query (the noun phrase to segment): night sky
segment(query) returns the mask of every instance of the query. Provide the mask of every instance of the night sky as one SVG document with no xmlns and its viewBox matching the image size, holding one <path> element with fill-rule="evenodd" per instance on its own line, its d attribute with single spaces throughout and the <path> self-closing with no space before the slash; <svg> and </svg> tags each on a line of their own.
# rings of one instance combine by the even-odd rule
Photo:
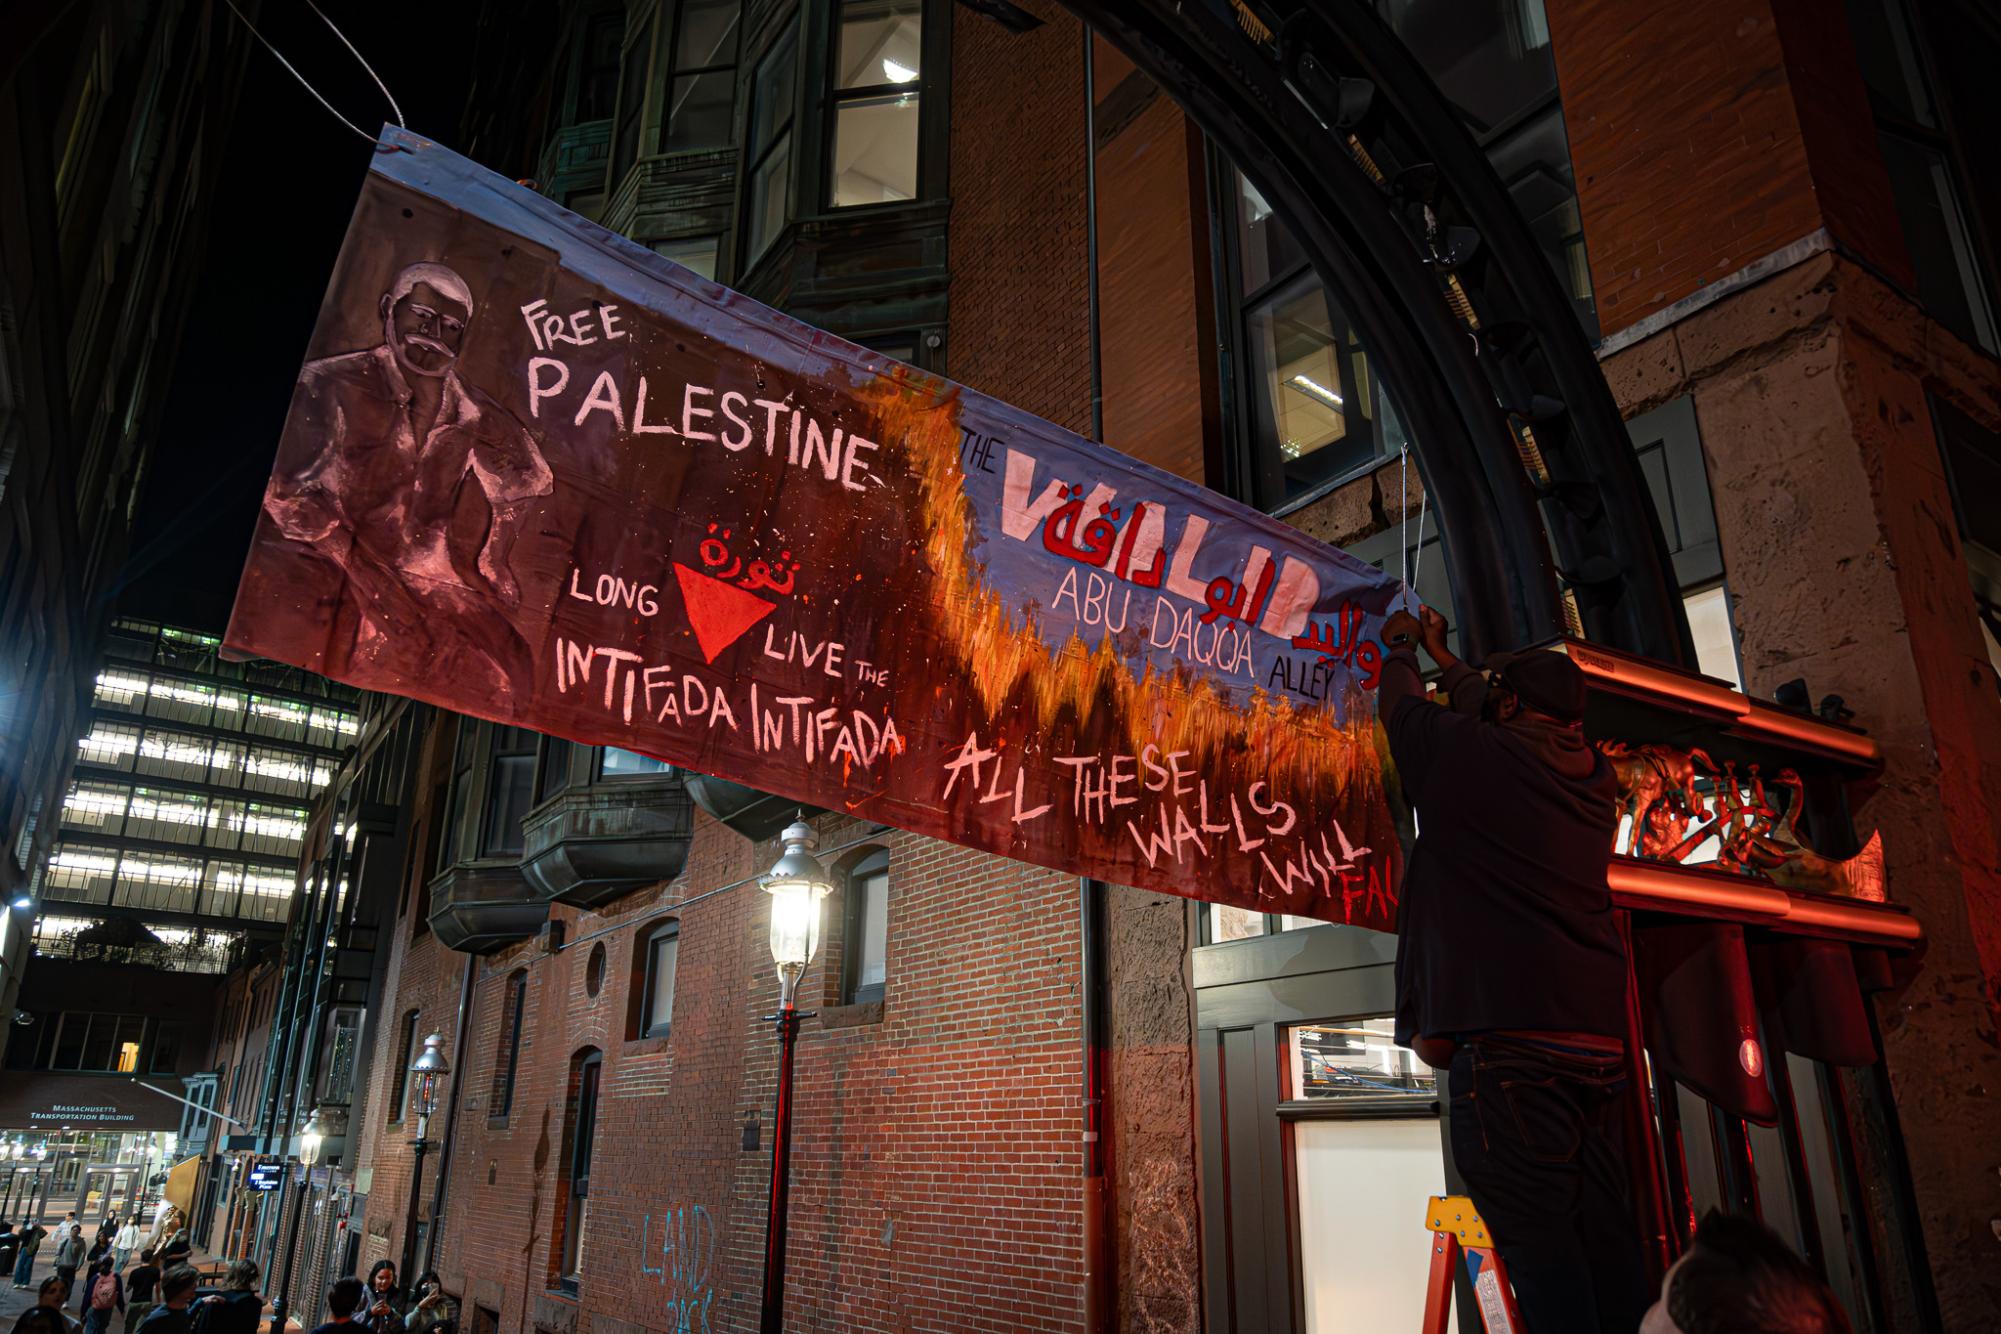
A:
<svg viewBox="0 0 2001 1334">
<path fill-rule="evenodd" d="M 205 250 L 182 260 L 200 266 L 199 284 L 175 367 L 159 435 L 152 445 L 128 560 L 119 580 L 119 610 L 220 632 L 226 621 L 296 376 L 370 158 L 370 146 L 321 107 L 255 40 L 217 188 Z M 384 27 L 380 0 L 322 0 L 321 6 L 369 61 L 398 100 L 409 128 L 456 148 L 461 112 L 472 80 L 473 34 L 457 6 L 418 3 L 395 6 L 396 27 Z M 256 26 L 348 119 L 370 131 L 392 117 L 381 94 L 327 26 L 298 0 L 263 4 Z"/>
</svg>

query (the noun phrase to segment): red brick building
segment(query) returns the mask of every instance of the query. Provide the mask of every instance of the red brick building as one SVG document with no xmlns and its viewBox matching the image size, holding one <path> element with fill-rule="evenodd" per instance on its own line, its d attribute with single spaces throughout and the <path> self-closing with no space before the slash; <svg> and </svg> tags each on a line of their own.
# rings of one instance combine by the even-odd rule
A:
<svg viewBox="0 0 2001 1334">
<path fill-rule="evenodd" d="M 1758 1211 L 1824 1271 L 1861 1330 L 1988 1329 L 1996 1317 L 1993 1142 L 2001 904 L 2001 619 L 2001 377 L 1992 307 L 2001 186 L 1980 156 L 1979 53 L 2001 53 L 2001 26 L 1970 4 L 1703 0 L 1666 7 L 1528 0 L 1473 17 L 1423 0 L 1380 8 L 1493 166 L 1610 383 L 1639 451 L 1705 672 L 1764 700 L 1797 678 L 1841 698 L 1882 749 L 1882 774 L 1849 787 L 1856 827 L 1882 836 L 1890 895 L 1923 926 L 1925 952 L 1871 992 L 1880 1061 L 1842 1066 L 1790 1055 L 1778 1126 L 1756 1125 L 1669 1081 L 1681 1205 Z M 1412 404 L 1376 377 L 1373 336 L 1309 266 L 1289 224 L 1149 76 L 1054 5 L 1022 5 L 1030 28 L 943 3 L 746 5 L 634 0 L 496 43 L 493 85 L 538 93 L 473 106 L 465 139 L 474 156 L 749 294 L 1246 500 L 1379 564 L 1410 561 L 1427 602 L 1453 604 Z M 1364 932 L 1108 889 L 836 815 L 813 819 L 838 886 L 802 1001 L 787 1328 L 835 1330 L 1333 1330 L 1422 1259 L 1416 1200 L 1437 1176 L 1435 1089 L 1381 1031 L 1395 942 Z M 474 1330 L 629 1331 L 753 1328 L 759 1299 L 776 1049 L 765 896 L 756 890 L 790 806 L 630 757 L 385 702 L 317 815 L 294 951 L 273 1044 L 300 1073 L 274 1125 L 324 1101 L 322 1016 L 352 1006 L 359 1047 L 332 1186 L 354 1245 L 334 1266 L 428 1254 Z M 1321 1045 L 1353 1038 L 1410 1106 L 1352 1117 L 1315 1102 Z M 453 1067 L 414 1196 L 409 1058 L 434 1031 Z M 852 49 L 892 69 L 893 98 L 844 62 Z M 304 1264 L 295 1290 L 313 1303 L 325 1266 Z"/>
</svg>

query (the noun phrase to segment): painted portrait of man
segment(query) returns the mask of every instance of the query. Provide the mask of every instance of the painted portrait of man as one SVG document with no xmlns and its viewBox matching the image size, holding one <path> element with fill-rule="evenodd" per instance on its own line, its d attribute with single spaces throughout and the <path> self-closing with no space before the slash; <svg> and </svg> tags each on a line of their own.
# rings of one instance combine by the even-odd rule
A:
<svg viewBox="0 0 2001 1334">
<path fill-rule="evenodd" d="M 400 270 L 379 297 L 380 344 L 306 362 L 294 391 L 287 437 L 264 501 L 264 518 L 307 567 L 339 573 L 323 669 L 364 662 L 399 670 L 458 671 L 503 694 L 530 679 L 529 649 L 512 622 L 521 591 L 510 560 L 526 513 L 553 490 L 553 474 L 536 437 L 514 414 L 459 373 L 459 358 L 479 305 L 464 278 L 444 264 L 419 261 Z"/>
</svg>

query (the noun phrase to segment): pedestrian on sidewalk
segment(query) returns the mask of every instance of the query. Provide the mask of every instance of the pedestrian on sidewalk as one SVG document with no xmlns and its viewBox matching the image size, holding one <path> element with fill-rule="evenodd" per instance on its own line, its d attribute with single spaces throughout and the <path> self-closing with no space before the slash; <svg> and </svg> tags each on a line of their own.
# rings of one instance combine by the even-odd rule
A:
<svg viewBox="0 0 2001 1334">
<path fill-rule="evenodd" d="M 315 1327 L 310 1334 L 351 1334 L 360 1327 L 352 1317 L 366 1296 L 366 1290 L 360 1280 L 350 1276 L 337 1281 L 328 1289 L 327 1304 L 331 1319 Z"/>
<path fill-rule="evenodd" d="M 80 1225 L 70 1221 L 60 1230 L 53 1264 L 56 1275 L 62 1279 L 67 1287 L 74 1288 L 78 1270 L 84 1262 L 87 1250 Z"/>
<path fill-rule="evenodd" d="M 101 1222 L 94 1236 L 92 1245 L 93 1257 L 101 1250 L 109 1250 L 118 1229 L 119 1217 L 115 1212 L 106 1216 Z"/>
<path fill-rule="evenodd" d="M 159 1259 L 163 1269 L 169 1269 L 176 1265 L 186 1263 L 192 1249 L 192 1242 L 186 1226 L 177 1218 L 174 1228 L 165 1244 L 159 1251 Z"/>
<path fill-rule="evenodd" d="M 121 1273 L 126 1269 L 134 1252 L 138 1249 L 140 1234 L 135 1217 L 127 1217 L 115 1235 L 113 1243 L 114 1264 L 116 1269 Z"/>
<path fill-rule="evenodd" d="M 47 1236 L 47 1230 L 31 1218 L 24 1220 L 18 1234 L 20 1243 L 16 1258 L 13 1277 L 13 1286 L 18 1289 L 28 1288 L 35 1257 L 43 1238 Z"/>
<path fill-rule="evenodd" d="M 83 1308 L 83 1328 L 86 1334 L 110 1334 L 114 1318 L 125 1310 L 126 1302 L 123 1283 L 114 1270 L 111 1257 L 106 1254 L 88 1272 Z"/>
<path fill-rule="evenodd" d="M 355 1314 L 354 1324 L 375 1334 L 405 1334 L 405 1326 L 400 1306 L 401 1296 L 395 1263 L 383 1258 L 371 1267 L 367 1284 L 367 1306 Z"/>
<path fill-rule="evenodd" d="M 264 1302 L 257 1289 L 260 1272 L 257 1264 L 248 1260 L 236 1260 L 229 1267 L 223 1291 L 204 1298 L 193 1308 L 193 1327 L 197 1334 L 258 1334 Z"/>
<path fill-rule="evenodd" d="M 192 1266 L 178 1265 L 166 1270 L 160 1283 L 161 1303 L 138 1326 L 134 1334 L 192 1334 L 193 1328 L 189 1308 L 193 1301 L 199 1281 L 199 1273 Z"/>
<path fill-rule="evenodd" d="M 73 1327 L 68 1317 L 58 1309 L 36 1305 L 21 1313 L 12 1327 L 12 1334 L 67 1334 Z"/>
<path fill-rule="evenodd" d="M 458 1306 L 457 1301 L 443 1291 L 441 1279 L 435 1271 L 426 1271 L 412 1292 L 413 1303 L 405 1318 L 405 1334 L 447 1334 L 457 1328 Z"/>
<path fill-rule="evenodd" d="M 1449 1075 L 1451 1155 L 1505 1263 L 1526 1328 L 1533 1333 L 1635 1329 L 1648 1302 L 1642 1247 L 1628 1198 L 1620 1099 L 1625 1091 L 1627 957 L 1607 879 L 1618 819 L 1618 780 L 1583 731 L 1588 690 L 1578 665 L 1551 650 L 1490 655 L 1483 675 L 1450 652 L 1443 617 L 1425 608 L 1422 620 L 1398 610 L 1385 623 L 1379 709 L 1398 774 L 1422 824 L 1403 885 L 1396 964 L 1396 1041 Z M 1414 651 L 1420 642 L 1441 670 L 1447 705 L 1427 698 Z"/>
<path fill-rule="evenodd" d="M 28 1324 L 29 1329 L 61 1330 L 64 1334 L 74 1334 L 78 1326 L 63 1310 L 69 1291 L 69 1286 L 59 1275 L 51 1275 L 40 1284 L 37 1305 L 17 1321 L 17 1330 L 33 1314 L 38 1324 Z"/>
<path fill-rule="evenodd" d="M 109 1240 L 101 1231 L 98 1241 L 94 1242 L 80 1270 L 81 1277 L 80 1290 L 77 1294 L 78 1308 L 78 1318 L 82 1319 L 91 1299 L 91 1290 L 100 1264 L 109 1262 L 111 1258 Z"/>
<path fill-rule="evenodd" d="M 133 1334 L 137 1327 L 158 1304 L 156 1294 L 162 1271 L 155 1261 L 155 1253 L 149 1249 L 141 1252 L 140 1263 L 125 1275 L 128 1302 L 124 1329 L 126 1334 Z"/>
</svg>

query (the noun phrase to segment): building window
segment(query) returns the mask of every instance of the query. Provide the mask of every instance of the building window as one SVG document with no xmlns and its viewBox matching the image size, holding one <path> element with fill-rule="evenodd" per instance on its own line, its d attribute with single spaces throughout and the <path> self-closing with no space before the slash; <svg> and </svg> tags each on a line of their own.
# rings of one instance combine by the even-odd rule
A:
<svg viewBox="0 0 2001 1334">
<path fill-rule="evenodd" d="M 1202 903 L 1199 908 L 1200 924 L 1198 939 L 1202 945 L 1211 945 L 1304 929 L 1328 924 L 1319 919 L 1289 914 L 1265 913 L 1218 903 Z"/>
<path fill-rule="evenodd" d="M 889 853 L 880 849 L 867 855 L 850 870 L 846 879 L 843 972 L 843 1003 L 856 1004 L 882 1001 L 885 991 L 889 885 Z"/>
<path fill-rule="evenodd" d="M 798 39 L 795 23 L 758 65 L 752 87 L 748 137 L 749 183 L 746 211 L 746 261 L 754 261 L 774 240 L 792 216 L 792 135 L 797 93 Z"/>
<path fill-rule="evenodd" d="M 321 1102 L 344 1107 L 351 1101 L 362 1028 L 363 1012 L 362 1007 L 349 1005 L 335 1008 L 326 1027 L 321 1065 Z"/>
<path fill-rule="evenodd" d="M 1967 191 L 1957 169 L 1952 129 L 1935 94 L 1929 50 L 1904 0 L 1847 0 L 1850 23 L 1891 191 L 1912 263 L 1920 301 L 1934 318 L 1991 352 L 1998 348 L 1991 288 L 1980 261 L 1978 230 L 1966 205 Z M 1936 21 L 1953 29 L 1953 40 L 1964 43 L 1981 41 L 1980 28 L 1940 6 Z M 1978 100 L 1989 100 L 1984 88 Z"/>
<path fill-rule="evenodd" d="M 174 1074 L 179 1064 L 185 1025 L 178 1021 L 159 1022 L 155 1032 L 148 1069 L 152 1074 Z M 138 1048 L 135 1041 L 131 1047 L 129 1066 L 125 1063 L 127 1059 L 121 1046 L 119 1070 L 137 1069 Z"/>
<path fill-rule="evenodd" d="M 724 147 L 730 143 L 741 8 L 740 0 L 680 0 L 670 48 L 672 58 L 660 150 L 669 153 Z"/>
<path fill-rule="evenodd" d="M 567 789 L 571 783 L 570 770 L 575 744 L 566 739 L 552 736 L 542 739 L 542 752 L 537 769 L 535 800 L 538 804 Z"/>
<path fill-rule="evenodd" d="M 650 82 L 648 77 L 656 24 L 654 15 L 649 14 L 637 35 L 624 52 L 620 81 L 618 110 L 614 132 L 609 190 L 615 191 L 637 156 Z"/>
<path fill-rule="evenodd" d="M 671 921 L 643 932 L 638 953 L 643 971 L 642 983 L 636 989 L 641 1000 L 636 1035 L 641 1038 L 664 1037 L 670 1033 L 678 955 L 679 922 Z"/>
<path fill-rule="evenodd" d="M 416 1044 L 420 1012 L 414 1009 L 405 1013 L 400 1029 L 395 1067 L 396 1083 L 389 1119 L 392 1123 L 404 1121 L 412 1086 L 411 1064 Z"/>
<path fill-rule="evenodd" d="M 1741 689 L 1742 681 L 1724 581 L 1724 569 L 1692 396 L 1684 396 L 1630 420 L 1626 427 L 1639 459 L 1680 590 L 1695 649 L 1697 670 Z"/>
<path fill-rule="evenodd" d="M 589 1189 L 602 1061 L 601 1052 L 588 1048 L 575 1058 L 572 1069 L 572 1096 L 567 1137 L 567 1197 L 561 1220 L 559 1279 L 564 1290 L 577 1292 L 583 1255 L 583 1238 L 587 1223 Z"/>
<path fill-rule="evenodd" d="M 488 1106 L 488 1117 L 493 1120 L 503 1120 L 510 1115 L 519 1063 L 527 989 L 527 973 L 525 969 L 516 971 L 510 976 L 505 990 L 493 1079 Z"/>
<path fill-rule="evenodd" d="M 599 778 L 604 779 L 653 775 L 672 772 L 673 766 L 667 762 L 643 754 L 606 746 L 602 750 L 599 765 Z"/>
<path fill-rule="evenodd" d="M 831 138 L 827 203 L 834 208 L 914 199 L 918 193 L 922 56 L 922 0 L 849 0 L 839 5 L 830 116 Z"/>
<path fill-rule="evenodd" d="M 539 736 L 530 729 L 495 725 L 491 729 L 489 775 L 480 856 L 518 856 L 523 850 L 522 820 L 532 803 Z"/>
<path fill-rule="evenodd" d="M 704 278 L 712 281 L 716 279 L 720 237 L 713 235 L 668 239 L 655 242 L 652 248 L 659 254 Z"/>
<path fill-rule="evenodd" d="M 576 119 L 580 123 L 611 118 L 615 109 L 620 68 L 620 51 L 625 16 L 617 9 L 591 16 L 586 26 L 577 86 Z"/>
<path fill-rule="evenodd" d="M 1370 360 L 1335 297 L 1315 276 L 1299 244 L 1250 181 L 1233 172 L 1236 188 L 1235 216 L 1225 219 L 1233 231 L 1239 261 L 1231 281 L 1240 294 L 1241 330 L 1250 380 L 1251 419 L 1240 424 L 1250 442 L 1236 468 L 1234 486 L 1247 501 L 1270 511 L 1314 495 L 1402 450 L 1408 442 L 1395 409 L 1374 376 Z"/>
<path fill-rule="evenodd" d="M 471 718 L 459 718 L 457 726 L 452 777 L 450 787 L 450 816 L 442 826 L 434 872 L 440 872 L 466 856 L 460 846 L 467 839 L 475 787 L 474 774 L 481 725 Z"/>
</svg>

